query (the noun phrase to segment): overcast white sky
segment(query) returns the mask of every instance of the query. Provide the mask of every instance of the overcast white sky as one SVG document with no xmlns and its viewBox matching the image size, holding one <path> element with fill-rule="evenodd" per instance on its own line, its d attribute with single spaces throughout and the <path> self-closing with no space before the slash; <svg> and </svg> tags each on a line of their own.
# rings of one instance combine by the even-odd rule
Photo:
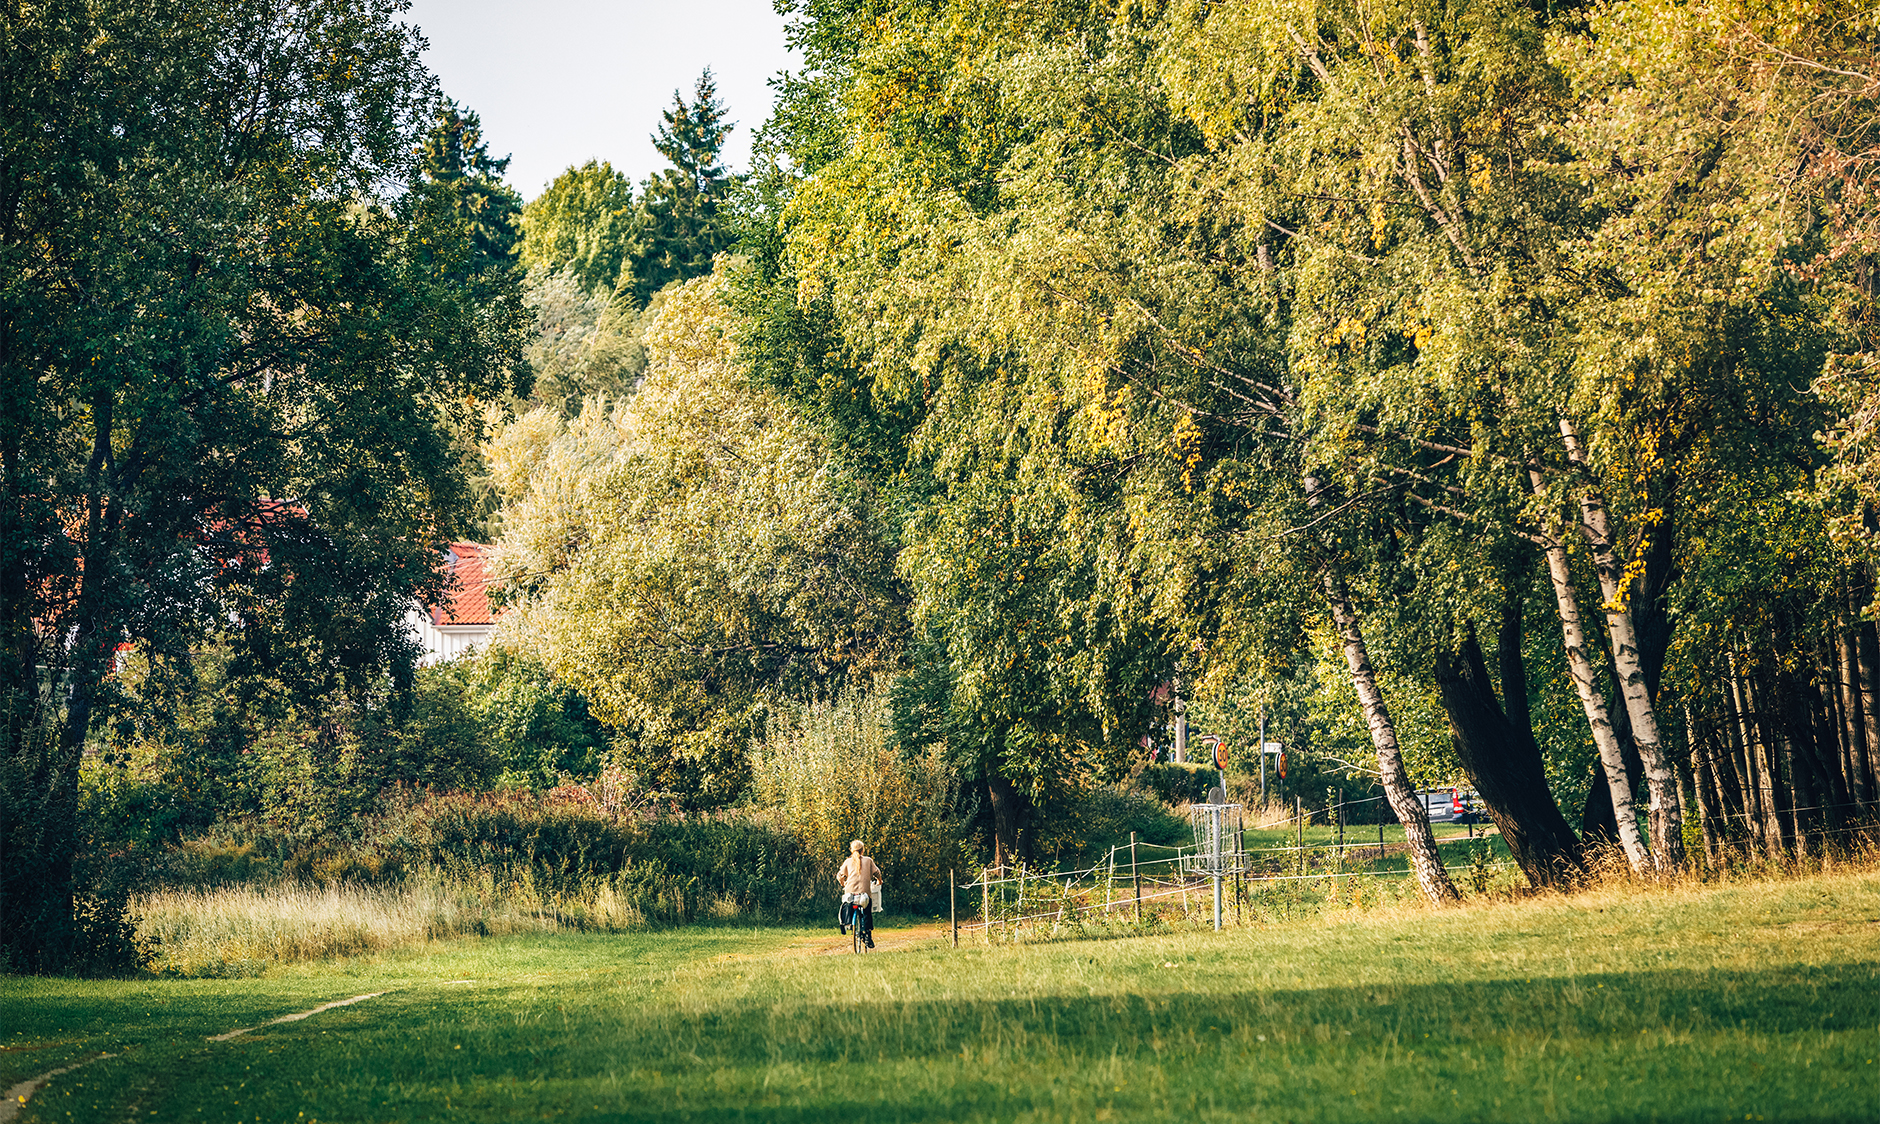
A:
<svg viewBox="0 0 1880 1124">
<path fill-rule="evenodd" d="M 727 165 L 741 171 L 747 166 L 752 133 L 770 116 L 770 76 L 797 64 L 784 43 L 784 22 L 768 0 L 541 0 L 524 4 L 477 0 L 414 0 L 407 19 L 419 26 L 431 44 L 425 58 L 449 97 L 481 114 L 491 153 L 513 155 L 506 179 L 528 200 L 564 169 L 592 158 L 607 160 L 636 183 L 665 164 L 648 139 L 677 88 L 689 96 L 701 70 L 710 65 L 718 81 L 719 96 L 737 126 L 726 144 Z"/>
</svg>

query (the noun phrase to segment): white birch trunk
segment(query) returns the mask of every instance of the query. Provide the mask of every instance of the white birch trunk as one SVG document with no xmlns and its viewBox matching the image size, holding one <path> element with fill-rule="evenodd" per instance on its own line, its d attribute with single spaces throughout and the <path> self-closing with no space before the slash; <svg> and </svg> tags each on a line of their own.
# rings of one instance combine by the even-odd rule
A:
<svg viewBox="0 0 1880 1124">
<path fill-rule="evenodd" d="M 1682 813 L 1675 768 L 1665 753 L 1639 652 L 1629 602 L 1640 591 L 1640 577 L 1629 573 L 1614 551 L 1611 527 L 1601 491 L 1591 483 L 1590 476 L 1581 491 L 1581 529 L 1591 551 L 1604 599 L 1603 607 L 1617 676 L 1646 779 L 1649 798 L 1648 819 L 1655 863 L 1660 874 L 1675 874 L 1683 866 Z M 1562 416 L 1558 424 L 1571 462 L 1584 471 L 1588 467 L 1581 442 L 1571 422 Z"/>
<path fill-rule="evenodd" d="M 1568 665 L 1605 771 L 1622 848 L 1633 873 L 1642 875 L 1651 869 L 1651 858 L 1639 833 L 1629 777 L 1621 746 L 1613 728 L 1605 698 L 1598 684 L 1588 651 L 1565 546 L 1550 528 L 1543 528 L 1543 549 L 1555 595 Z M 1530 481 L 1536 494 L 1544 496 L 1544 483 L 1538 471 L 1530 470 Z"/>
<path fill-rule="evenodd" d="M 1330 611 L 1341 638 L 1351 678 L 1365 715 L 1378 760 L 1380 777 L 1388 801 L 1405 829 L 1411 860 L 1422 890 L 1434 904 L 1448 904 L 1460 898 L 1445 869 L 1431 829 L 1427 813 L 1405 771 L 1393 722 L 1375 678 L 1362 632 L 1343 574 L 1329 561 L 1322 565 L 1322 577 Z"/>
</svg>

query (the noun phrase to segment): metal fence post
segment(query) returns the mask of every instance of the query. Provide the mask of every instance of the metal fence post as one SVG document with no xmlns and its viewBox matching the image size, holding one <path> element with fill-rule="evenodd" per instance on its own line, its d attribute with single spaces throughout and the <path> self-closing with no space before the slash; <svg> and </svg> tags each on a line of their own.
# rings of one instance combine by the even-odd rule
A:
<svg viewBox="0 0 1880 1124">
<path fill-rule="evenodd" d="M 1132 882 L 1135 901 L 1135 919 L 1139 926 L 1142 918 L 1140 883 L 1137 861 L 1137 833 L 1132 830 L 1130 845 Z"/>
<path fill-rule="evenodd" d="M 987 944 L 990 945 L 991 920 L 990 897 L 990 887 L 986 869 L 982 868 L 981 884 L 982 892 L 982 930 Z"/>
<path fill-rule="evenodd" d="M 949 892 L 950 918 L 952 934 L 952 946 L 957 949 L 959 942 L 959 929 L 957 909 L 957 881 L 956 870 L 949 868 Z"/>
<path fill-rule="evenodd" d="M 1236 924 L 1244 924 L 1244 911 L 1246 900 L 1247 855 L 1244 822 L 1243 818 L 1243 825 L 1238 834 L 1238 863 L 1241 869 L 1236 873 Z"/>
<path fill-rule="evenodd" d="M 1011 929 L 1013 941 L 1017 941 L 1022 923 L 1025 918 L 1025 901 L 1024 897 L 1027 868 L 1025 863 L 1021 861 L 1018 868 L 1013 924 Z"/>
<path fill-rule="evenodd" d="M 1304 824 L 1302 795 L 1295 795 L 1295 814 L 1297 838 L 1297 853 L 1298 875 L 1303 877 L 1306 869 L 1304 850 Z"/>
<path fill-rule="evenodd" d="M 1105 886 L 1105 910 L 1106 918 L 1113 913 L 1114 897 L 1115 863 L 1115 848 L 1113 844 L 1109 851 L 1107 875 Z"/>
</svg>

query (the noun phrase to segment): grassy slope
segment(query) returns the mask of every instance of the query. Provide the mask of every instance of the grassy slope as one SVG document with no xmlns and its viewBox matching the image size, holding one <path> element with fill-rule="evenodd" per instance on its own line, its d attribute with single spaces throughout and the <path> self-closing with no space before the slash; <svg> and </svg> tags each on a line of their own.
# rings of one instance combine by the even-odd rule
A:
<svg viewBox="0 0 1880 1124">
<path fill-rule="evenodd" d="M 520 1119 L 553 1116 L 645 1120 L 1273 1119 L 1575 1120 L 1874 1119 L 1880 1095 L 1880 873 L 1702 890 L 1610 893 L 1435 913 L 1357 914 L 1236 931 L 994 949 L 929 947 L 866 958 L 793 954 L 804 933 L 703 928 L 661 935 L 517 937 L 434 946 L 430 952 L 283 971 L 263 979 L 113 983 L 0 979 L 0 1086 L 101 1048 L 123 1052 L 56 1081 L 27 1106 L 21 1120 L 124 1120 L 230 1120 Z M 338 997 L 389 987 L 396 993 L 220 1045 L 203 1036 Z"/>
</svg>

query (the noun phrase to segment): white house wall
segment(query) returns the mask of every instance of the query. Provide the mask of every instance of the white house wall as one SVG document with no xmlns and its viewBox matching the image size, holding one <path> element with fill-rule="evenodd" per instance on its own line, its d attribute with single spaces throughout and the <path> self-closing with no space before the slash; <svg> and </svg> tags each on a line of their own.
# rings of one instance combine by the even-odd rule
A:
<svg viewBox="0 0 1880 1124">
<path fill-rule="evenodd" d="M 424 650 L 419 663 L 424 666 L 455 659 L 489 640 L 495 628 L 494 623 L 448 626 L 440 627 L 433 624 L 429 612 L 414 608 L 405 618 L 408 629 L 413 632 Z"/>
</svg>

